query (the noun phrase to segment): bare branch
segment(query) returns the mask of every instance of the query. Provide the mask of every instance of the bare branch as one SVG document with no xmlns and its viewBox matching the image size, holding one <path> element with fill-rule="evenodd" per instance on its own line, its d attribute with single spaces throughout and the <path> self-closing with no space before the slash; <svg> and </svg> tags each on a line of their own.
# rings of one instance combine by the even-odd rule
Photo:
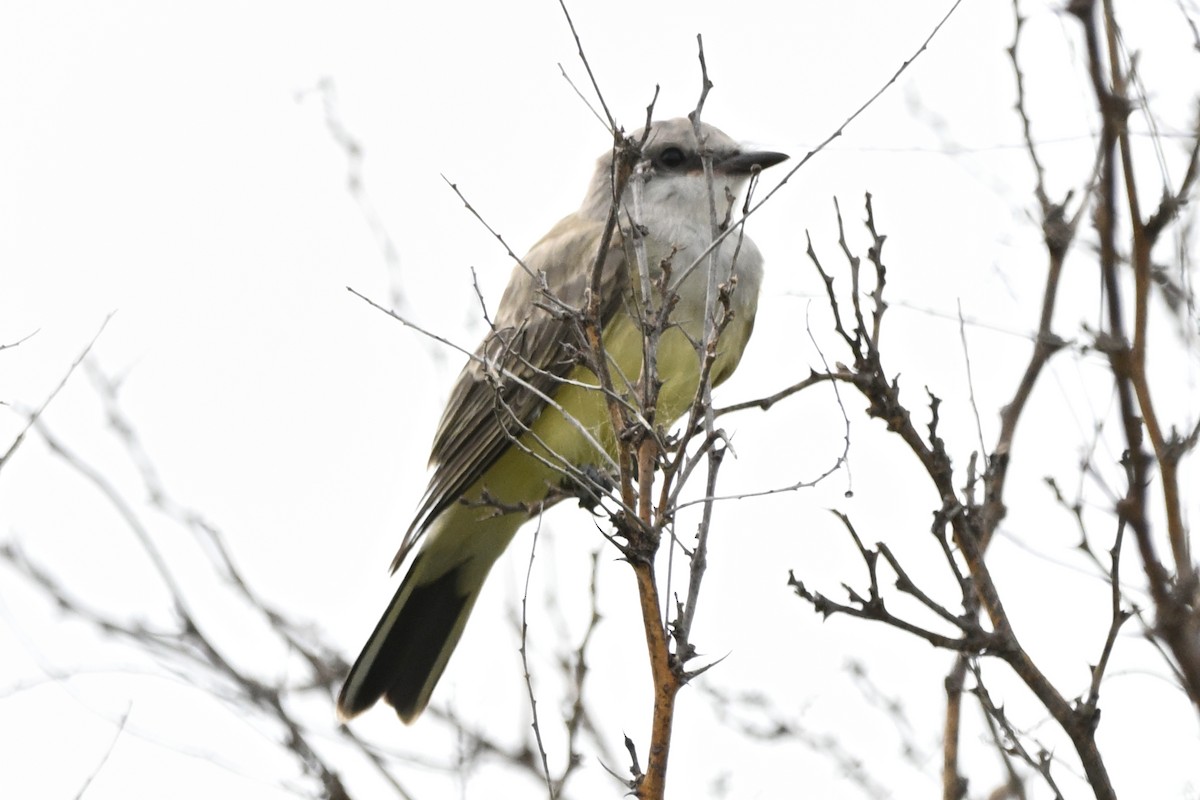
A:
<svg viewBox="0 0 1200 800">
<path fill-rule="evenodd" d="M 519 652 L 521 659 L 525 682 L 527 687 L 532 718 L 532 727 L 545 781 L 548 797 L 553 800 L 558 796 L 554 783 L 551 779 L 546 751 L 543 741 L 537 711 L 537 702 L 529 667 L 527 643 L 528 639 L 527 604 L 533 565 L 543 516 L 538 512 L 537 523 L 534 529 L 525 580 L 525 586 L 521 601 L 520 642 Z"/>
<path fill-rule="evenodd" d="M 115 312 L 110 312 L 105 318 L 95 333 L 77 357 L 70 365 L 57 385 L 38 407 L 28 415 L 26 423 L 7 450 L 0 457 L 0 470 L 9 461 L 23 442 L 30 429 L 37 424 L 46 409 L 64 387 L 75 370 L 89 354 Z M 13 344 L 19 344 L 29 338 L 31 334 Z"/>
</svg>

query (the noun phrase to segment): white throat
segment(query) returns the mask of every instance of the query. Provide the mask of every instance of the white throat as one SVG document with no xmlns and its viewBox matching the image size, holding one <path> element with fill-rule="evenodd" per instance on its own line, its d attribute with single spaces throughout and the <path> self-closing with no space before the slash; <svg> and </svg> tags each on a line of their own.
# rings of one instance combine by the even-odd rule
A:
<svg viewBox="0 0 1200 800">
<path fill-rule="evenodd" d="M 645 230 L 648 236 L 664 246 L 678 248 L 673 260 L 674 275 L 683 276 L 675 288 L 679 296 L 677 319 L 701 320 L 707 297 L 709 263 L 707 257 L 692 269 L 693 263 L 708 250 L 713 240 L 712 211 L 707 181 L 702 173 L 666 176 L 654 175 L 642 183 L 640 203 L 641 218 L 636 220 Z M 736 275 L 738 282 L 733 298 L 733 307 L 744 311 L 755 307 L 762 278 L 762 259 L 756 246 L 736 230 L 715 248 L 718 285 L 727 283 L 732 275 Z M 743 180 L 731 181 L 726 176 L 716 175 L 712 186 L 718 227 L 732 216 L 731 202 L 735 204 Z M 635 186 L 626 189 L 626 207 L 633 215 Z M 632 183 L 641 179 L 636 175 L 630 178 Z"/>
</svg>

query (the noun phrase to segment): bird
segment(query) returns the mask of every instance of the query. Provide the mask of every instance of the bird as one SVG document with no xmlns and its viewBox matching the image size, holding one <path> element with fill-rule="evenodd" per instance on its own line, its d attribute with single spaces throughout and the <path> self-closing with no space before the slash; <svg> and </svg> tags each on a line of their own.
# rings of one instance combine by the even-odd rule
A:
<svg viewBox="0 0 1200 800">
<path fill-rule="evenodd" d="M 722 331 L 711 371 L 712 386 L 723 382 L 736 368 L 752 331 L 763 272 L 761 252 L 742 231 L 734 231 L 714 247 L 713 208 L 728 227 L 733 201 L 755 174 L 789 158 L 784 153 L 746 148 L 715 127 L 685 117 L 652 122 L 629 139 L 640 144 L 640 158 L 620 198 L 617 230 L 608 223 L 615 193 L 615 146 L 600 157 L 580 210 L 563 218 L 515 264 L 488 333 L 455 381 L 432 443 L 429 486 L 392 565 L 393 573 L 417 550 L 404 578 L 348 674 L 337 699 L 337 714 L 344 723 L 384 699 L 407 725 L 423 712 L 461 636 L 490 570 L 520 528 L 545 503 L 564 494 L 582 496 L 595 489 L 617 450 L 611 415 L 597 377 L 579 355 L 588 347 L 567 309 L 583 307 L 598 264 L 601 335 L 614 391 L 633 399 L 643 360 L 642 300 L 647 286 L 658 286 L 660 305 L 665 284 L 677 298 L 657 347 L 658 399 L 655 423 L 668 427 L 691 406 L 699 385 L 709 274 L 707 251 L 715 250 L 718 280 L 730 288 L 730 319 Z M 655 283 L 641 280 L 634 242 L 641 237 Z M 711 165 L 711 184 L 705 174 L 705 158 Z M 602 263 L 598 255 L 610 230 Z M 661 282 L 664 268 L 673 284 Z"/>
</svg>

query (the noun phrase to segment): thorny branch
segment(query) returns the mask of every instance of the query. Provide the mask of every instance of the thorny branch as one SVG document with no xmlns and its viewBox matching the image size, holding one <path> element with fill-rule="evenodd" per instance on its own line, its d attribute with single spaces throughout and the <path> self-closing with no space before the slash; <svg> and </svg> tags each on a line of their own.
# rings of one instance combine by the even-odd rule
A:
<svg viewBox="0 0 1200 800">
<path fill-rule="evenodd" d="M 1095 347 L 1107 356 L 1115 384 L 1125 441 L 1128 489 L 1117 505 L 1118 514 L 1134 535 L 1155 608 L 1155 635 L 1166 643 L 1192 702 L 1200 709 L 1200 591 L 1183 510 L 1178 468 L 1183 457 L 1194 449 L 1194 437 L 1165 432 L 1147 370 L 1150 294 L 1155 281 L 1151 252 L 1156 239 L 1195 185 L 1199 133 L 1178 190 L 1166 190 L 1158 210 L 1147 220 L 1143 218 L 1127 119 L 1135 103 L 1129 96 L 1129 70 L 1119 43 L 1121 35 L 1111 2 L 1079 1 L 1067 6 L 1083 27 L 1091 79 L 1101 123 L 1101 165 L 1095 223 L 1100 245 L 1100 272 L 1104 292 L 1107 328 L 1096 336 Z M 1152 525 L 1148 492 L 1156 467 L 1162 495 L 1161 511 L 1166 521 L 1166 535 L 1171 555 L 1170 566 L 1160 558 Z M 1127 279 L 1122 275 L 1117 234 L 1122 219 L 1130 228 L 1129 261 L 1133 271 L 1132 342 L 1128 336 Z M 1144 450 L 1148 438 L 1152 453 Z"/>
<path fill-rule="evenodd" d="M 1095 738 L 1102 684 L 1123 624 L 1140 610 L 1126 603 L 1121 590 L 1121 547 L 1127 529 L 1137 545 L 1156 612 L 1150 634 L 1164 644 L 1181 685 L 1200 707 L 1200 588 L 1184 516 L 1179 465 L 1196 447 L 1195 423 L 1167 433 L 1147 369 L 1152 291 L 1162 270 L 1151 262 L 1151 247 L 1195 190 L 1200 134 L 1191 142 L 1182 179 L 1165 189 L 1154 213 L 1142 213 L 1127 116 L 1147 97 L 1130 98 L 1131 87 L 1141 87 L 1126 59 L 1111 0 L 1077 0 L 1067 10 L 1081 21 L 1101 129 L 1093 172 L 1060 202 L 1050 200 L 1043 163 L 1026 103 L 1026 82 L 1018 52 L 1025 18 L 1014 1 L 1015 33 L 1009 54 L 1016 79 L 1017 108 L 1032 169 L 1047 259 L 1045 283 L 1032 353 L 1010 399 L 999 411 L 999 434 L 979 473 L 977 453 L 971 456 L 965 489 L 956 489 L 948 451 L 937 432 L 939 400 L 931 394 L 929 436 L 918 433 L 900 396 L 898 381 L 888 378 L 880 360 L 879 321 L 887 305 L 883 301 L 882 240 L 874 228 L 871 200 L 867 197 L 867 226 L 874 244 L 867 255 L 878 268 L 874 289 L 861 286 L 861 260 L 847 247 L 839 211 L 839 243 L 848 264 L 850 310 L 834 290 L 834 276 L 821 265 L 810 240 L 809 255 L 824 283 L 837 337 L 854 355 L 853 366 L 811 375 L 805 383 L 826 379 L 854 385 L 869 401 L 869 414 L 883 420 L 919 461 L 939 496 L 934 528 L 948 565 L 961 587 L 961 613 L 952 614 L 927 595 L 916 593 L 904 569 L 883 543 L 865 548 L 847 517 L 842 520 L 867 568 L 868 588 L 863 594 L 847 586 L 848 602 L 836 603 L 792 576 L 788 583 L 821 614 L 840 613 L 878 621 L 959 653 L 947 680 L 942 797 L 957 800 L 967 791 L 957 763 L 963 697 L 969 674 L 975 679 L 972 692 L 985 712 L 1011 775 L 1005 796 L 1024 796 L 1021 783 L 1008 758 L 1027 763 L 1059 797 L 1046 748 L 1028 749 L 1019 733 L 990 700 L 979 669 L 983 656 L 1003 660 L 1016 674 L 1070 739 L 1096 798 L 1116 797 Z M 1086 211 L 1094 213 L 1105 327 L 1090 334 L 1093 348 L 1108 357 L 1126 449 L 1121 463 L 1127 475 L 1126 488 L 1113 497 L 1118 522 L 1106 566 L 1090 547 L 1079 501 L 1068 502 L 1052 479 L 1047 479 L 1059 502 L 1071 512 L 1083 536 L 1081 545 L 1103 569 L 1110 591 L 1109 625 L 1085 691 L 1069 704 L 1022 647 L 988 569 L 985 554 L 1007 512 L 1006 491 L 1019 423 L 1052 358 L 1070 344 L 1053 330 L 1065 262 Z M 947 633 L 897 616 L 888 608 L 880 586 L 881 559 L 896 578 L 896 587 L 960 633 Z M 1121 223 L 1129 225 L 1129 270 L 1125 270 L 1117 235 Z M 1161 507 L 1151 501 L 1150 490 L 1157 483 L 1161 491 Z M 1165 519 L 1165 532 L 1155 537 L 1154 519 Z M 1169 545 L 1169 562 L 1157 552 L 1160 540 Z M 1095 474 L 1090 450 L 1081 468 Z"/>
<path fill-rule="evenodd" d="M 898 380 L 887 376 L 880 349 L 885 302 L 886 272 L 883 257 L 884 236 L 876 229 L 872 197 L 867 194 L 865 224 L 872 242 L 868 250 L 872 278 L 864 283 L 861 274 L 861 261 L 849 248 L 838 209 L 839 245 L 849 265 L 851 318 L 837 310 L 841 302 L 834 288 L 834 280 L 810 246 L 810 257 L 825 284 L 834 317 L 834 330 L 854 356 L 852 365 L 833 371 L 832 378 L 855 387 L 868 402 L 867 414 L 885 422 L 889 431 L 899 437 L 920 463 L 939 497 L 933 530 L 961 589 L 962 614 L 953 614 L 917 588 L 885 544 L 866 548 L 848 518 L 841 517 L 868 571 L 869 589 L 866 597 L 847 586 L 849 603 L 838 603 L 810 590 L 792 574 L 788 583 L 821 614 L 841 613 L 878 621 L 968 657 L 993 656 L 1006 662 L 1049 712 L 1071 740 L 1098 798 L 1115 797 L 1093 735 L 1097 718 L 1095 708 L 1071 705 L 1045 676 L 1019 642 L 985 560 L 988 504 L 1002 504 L 1002 498 L 986 476 L 983 506 L 972 495 L 959 497 L 950 457 L 938 431 L 939 398 L 929 393 L 931 421 L 927 435 L 919 433 L 901 396 Z M 944 634 L 893 614 L 887 607 L 878 583 L 878 561 L 881 556 L 897 577 L 896 588 L 914 598 L 937 617 L 959 629 L 957 634 Z M 944 798 L 959 798 L 961 782 L 957 775 L 956 742 L 948 737 L 944 779 Z M 958 709 L 956 693 L 961 691 L 961 661 L 947 682 L 951 708 Z M 957 716 L 947 716 L 948 734 L 957 737 Z M 976 614 L 982 609 L 990 625 L 986 629 Z M 956 551 L 940 532 L 949 528 Z M 959 571 L 959 558 L 966 567 L 965 575 Z"/>
<path fill-rule="evenodd" d="M 257 675 L 208 633 L 207 626 L 195 612 L 200 599 L 176 577 L 183 568 L 164 546 L 168 531 L 146 519 L 131 498 L 114 481 L 63 440 L 40 418 L 33 420 L 33 428 L 53 454 L 106 499 L 149 560 L 155 577 L 170 597 L 171 623 L 153 624 L 104 609 L 76 592 L 14 542 L 0 546 L 0 560 L 53 600 L 62 611 L 85 622 L 106 635 L 148 653 L 168 673 L 178 675 L 244 715 L 249 710 L 270 722 L 263 732 L 290 753 L 316 787 L 312 796 L 337 800 L 350 797 L 336 766 L 325 752 L 324 726 L 312 726 L 296 711 L 297 701 L 314 692 L 326 699 L 335 694 L 348 666 L 335 646 L 327 642 L 312 626 L 269 602 L 253 588 L 252 580 L 238 566 L 223 531 L 205 516 L 175 499 L 120 403 L 119 386 L 88 359 L 81 363 L 104 407 L 108 425 L 140 479 L 149 507 L 194 539 L 203 564 L 235 598 L 246 618 L 260 617 L 288 651 L 298 657 L 305 668 L 301 675 L 289 675 L 286 682 Z M 457 727 L 468 745 L 467 759 L 490 758 L 505 761 L 541 778 L 542 768 L 526 751 L 511 748 L 471 728 L 436 706 L 428 713 Z M 342 725 L 337 731 L 342 741 L 371 767 L 399 798 L 413 797 L 397 776 L 400 754 L 384 752 Z M 574 672 L 575 696 L 582 696 L 585 673 Z M 591 728 L 585 712 L 575 713 L 575 727 Z M 190 574 L 197 566 L 194 560 L 186 566 Z"/>
<path fill-rule="evenodd" d="M 95 607 L 63 586 L 49 571 L 31 560 L 15 544 L 0 548 L 0 558 L 55 600 L 61 609 L 88 622 L 109 635 L 145 648 L 169 669 L 184 674 L 200 673 L 212 686 L 211 693 L 235 705 L 253 709 L 275 723 L 288 750 L 294 754 L 308 776 L 321 785 L 321 796 L 334 800 L 349 797 L 334 768 L 319 753 L 310 731 L 292 714 L 285 701 L 288 688 L 263 681 L 242 668 L 209 636 L 193 612 L 193 601 L 176 576 L 177 570 L 163 551 L 156 536 L 116 485 L 54 434 L 40 419 L 33 425 L 52 453 L 105 496 L 150 559 L 155 575 L 171 597 L 174 626 L 161 630 L 136 622 L 128 622 Z M 323 687 L 331 694 L 345 666 L 334 649 L 301 635 L 300 628 L 257 596 L 232 565 L 220 534 L 198 514 L 170 501 L 145 457 L 133 429 L 116 404 L 116 389 L 109 383 L 97 386 L 102 393 L 110 423 L 137 467 L 150 477 L 147 481 L 151 503 L 194 535 L 211 561 L 211 567 L 234 586 L 252 612 L 261 615 L 311 667 L 310 687 Z"/>
</svg>

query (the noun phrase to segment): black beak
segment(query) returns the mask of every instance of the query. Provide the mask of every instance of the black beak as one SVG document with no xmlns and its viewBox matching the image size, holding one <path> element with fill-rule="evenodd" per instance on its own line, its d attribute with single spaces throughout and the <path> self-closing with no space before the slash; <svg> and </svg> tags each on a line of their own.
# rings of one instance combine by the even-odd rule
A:
<svg viewBox="0 0 1200 800">
<path fill-rule="evenodd" d="M 728 175 L 749 175 L 756 170 L 763 170 L 787 160 L 789 156 L 783 153 L 766 151 L 752 152 L 740 152 L 722 159 L 714 164 L 715 170 Z"/>
</svg>

